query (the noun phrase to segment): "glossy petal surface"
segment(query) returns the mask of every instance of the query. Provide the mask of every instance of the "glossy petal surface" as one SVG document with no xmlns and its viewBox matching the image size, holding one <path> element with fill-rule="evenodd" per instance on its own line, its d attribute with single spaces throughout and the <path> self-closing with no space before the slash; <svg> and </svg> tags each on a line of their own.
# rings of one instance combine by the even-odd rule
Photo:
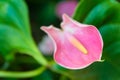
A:
<svg viewBox="0 0 120 80">
<path fill-rule="evenodd" d="M 40 28 L 47 33 L 52 39 L 54 43 L 55 47 L 54 56 L 55 61 L 60 65 L 67 68 L 72 69 L 79 69 L 87 67 L 87 66 L 96 61 L 100 61 L 101 59 L 103 44 L 103 42 L 100 34 L 96 27 L 92 26 L 93 25 L 88 25 L 82 24 L 76 21 L 71 19 L 71 18 L 64 14 L 63 17 L 63 22 L 61 24 L 62 30 L 54 27 L 52 26 L 46 27 L 44 26 Z"/>
</svg>

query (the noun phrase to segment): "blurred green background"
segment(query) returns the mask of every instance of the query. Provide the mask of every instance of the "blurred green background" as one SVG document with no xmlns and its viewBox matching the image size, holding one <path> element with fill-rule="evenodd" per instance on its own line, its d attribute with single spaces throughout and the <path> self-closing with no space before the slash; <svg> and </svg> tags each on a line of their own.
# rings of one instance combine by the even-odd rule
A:
<svg viewBox="0 0 120 80">
<path fill-rule="evenodd" d="M 120 5 L 119 0 L 67 0 L 15 0 L 0 0 L 0 70 L 3 71 L 16 71 L 21 72 L 30 71 L 40 67 L 46 68 L 41 72 L 38 71 L 35 76 L 24 77 L 19 77 L 12 75 L 12 77 L 8 76 L 7 77 L 5 72 L 0 72 L 0 80 L 120 80 Z M 56 12 L 58 4 L 61 2 L 68 2 L 71 1 L 75 2 L 74 1 L 78 4 L 76 9 L 73 13 L 73 18 L 78 21 L 82 23 L 95 25 L 100 31 L 101 34 L 103 38 L 104 44 L 103 54 L 102 59 L 105 61 L 101 62 L 96 62 L 84 69 L 78 70 L 69 70 L 62 67 L 58 65 L 54 62 L 53 57 L 52 55 L 44 55 L 44 51 L 43 54 L 42 54 L 48 62 L 48 63 L 47 67 L 44 63 L 44 58 L 42 61 L 41 57 L 37 60 L 36 55 L 37 57 L 42 56 L 38 54 L 42 53 L 38 50 L 39 46 L 38 45 L 46 34 L 42 31 L 40 30 L 40 26 L 44 26 L 42 25 L 48 26 L 52 24 L 53 25 L 57 27 L 59 27 L 62 20 L 61 21 L 60 15 Z M 69 6 L 68 10 L 72 8 Z M 30 74 L 34 74 L 36 72 L 34 72 Z M 24 75 L 23 73 L 24 76 L 27 75 L 27 73 Z"/>
</svg>

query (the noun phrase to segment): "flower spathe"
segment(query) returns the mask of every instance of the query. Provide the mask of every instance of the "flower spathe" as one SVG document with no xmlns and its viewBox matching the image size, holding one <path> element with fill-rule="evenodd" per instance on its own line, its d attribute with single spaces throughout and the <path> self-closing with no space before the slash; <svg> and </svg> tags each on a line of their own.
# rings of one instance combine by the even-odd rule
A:
<svg viewBox="0 0 120 80">
<path fill-rule="evenodd" d="M 54 43 L 55 50 L 54 51 L 54 58 L 57 63 L 62 66 L 66 68 L 73 69 L 80 69 L 84 68 L 88 66 L 94 62 L 96 61 L 100 61 L 101 60 L 103 45 L 103 41 L 101 36 L 99 32 L 96 27 L 92 26 L 93 25 L 88 25 L 82 24 L 72 19 L 65 14 L 63 16 L 63 23 L 62 21 L 61 26 L 62 30 L 54 27 L 52 26 L 47 27 L 43 26 L 40 28 L 44 31 L 51 37 Z"/>
</svg>

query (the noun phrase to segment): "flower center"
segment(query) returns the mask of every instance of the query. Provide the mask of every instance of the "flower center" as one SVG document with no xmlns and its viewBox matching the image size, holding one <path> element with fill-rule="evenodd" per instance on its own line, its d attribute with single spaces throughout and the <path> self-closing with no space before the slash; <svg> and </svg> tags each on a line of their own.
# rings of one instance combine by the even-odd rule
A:
<svg viewBox="0 0 120 80">
<path fill-rule="evenodd" d="M 71 37 L 69 40 L 71 44 L 79 50 L 84 54 L 88 54 L 88 52 L 86 48 L 79 42 L 81 41 L 78 41 L 75 37 Z"/>
</svg>

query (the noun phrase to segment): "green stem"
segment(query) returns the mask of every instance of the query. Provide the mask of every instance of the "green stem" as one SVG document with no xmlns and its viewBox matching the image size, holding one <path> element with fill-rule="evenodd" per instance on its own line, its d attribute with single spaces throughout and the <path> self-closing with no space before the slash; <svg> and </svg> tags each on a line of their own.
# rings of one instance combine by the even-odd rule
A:
<svg viewBox="0 0 120 80">
<path fill-rule="evenodd" d="M 46 68 L 47 67 L 41 67 L 35 70 L 23 72 L 16 72 L 4 71 L 0 71 L 0 77 L 13 78 L 28 78 L 36 76 L 41 74 Z"/>
<path fill-rule="evenodd" d="M 34 49 L 32 49 L 36 51 L 32 52 L 35 54 L 30 54 L 37 62 L 38 60 L 38 63 L 44 66 L 47 66 L 48 64 L 48 63 L 46 59 L 38 49 L 35 44 L 33 41 L 34 45 L 33 46 Z"/>
<path fill-rule="evenodd" d="M 48 64 L 47 60 L 46 60 L 40 52 L 37 53 L 39 54 L 30 54 L 38 63 L 44 66 L 47 66 Z"/>
<path fill-rule="evenodd" d="M 26 54 L 34 58 L 37 62 L 43 66 L 47 66 L 48 64 L 47 60 L 38 49 L 38 48 L 33 39 L 30 35 L 29 37 L 29 41 L 26 40 L 28 45 L 30 46 L 26 47 L 25 47 L 20 50 L 19 48 L 19 50 L 21 53 Z"/>
<path fill-rule="evenodd" d="M 45 58 L 42 54 L 37 48 L 35 44 L 33 45 L 32 46 L 32 50 L 30 49 L 21 49 L 20 52 L 24 54 L 26 54 L 34 58 L 37 62 L 43 66 L 47 66 L 48 64 L 47 60 Z"/>
</svg>

